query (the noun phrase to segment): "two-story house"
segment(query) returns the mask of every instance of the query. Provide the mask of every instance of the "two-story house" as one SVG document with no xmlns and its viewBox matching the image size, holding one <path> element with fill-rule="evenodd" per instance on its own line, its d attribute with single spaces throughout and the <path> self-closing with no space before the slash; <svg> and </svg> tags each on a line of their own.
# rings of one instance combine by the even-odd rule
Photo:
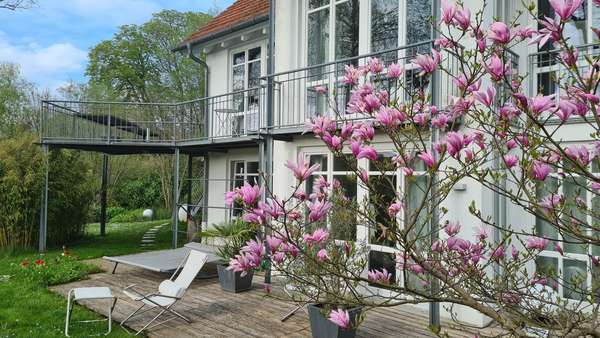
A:
<svg viewBox="0 0 600 338">
<path fill-rule="evenodd" d="M 176 52 L 188 53 L 207 74 L 207 92 L 196 101 L 173 104 L 157 104 L 48 101 L 44 103 L 42 141 L 45 147 L 72 148 L 113 154 L 152 153 L 172 153 L 176 158 L 176 173 L 182 154 L 203 158 L 204 167 L 203 177 L 190 176 L 202 182 L 204 194 L 196 209 L 200 210 L 202 227 L 206 228 L 237 216 L 240 212 L 224 207 L 224 193 L 247 182 L 260 182 L 259 172 L 270 174 L 272 191 L 279 196 L 286 196 L 294 179 L 283 164 L 301 154 L 309 157 L 311 163 L 321 163 L 319 174 L 330 180 L 336 178 L 342 183 L 350 200 L 363 200 L 368 195 L 343 163 L 334 157 L 322 143 L 309 134 L 302 134 L 306 119 L 322 114 L 330 114 L 331 94 L 335 91 L 336 103 L 343 113 L 350 90 L 339 81 L 347 64 L 361 65 L 374 55 L 386 63 L 399 62 L 406 66 L 406 80 L 419 87 L 419 80 L 409 62 L 418 53 L 426 53 L 431 49 L 433 34 L 428 18 L 439 13 L 439 0 L 238 0 L 174 49 Z M 479 222 L 464 207 L 473 201 L 500 224 L 536 225 L 541 232 L 546 231 L 544 224 L 473 181 L 464 181 L 443 204 L 451 212 L 446 217 L 462 220 L 468 234 Z M 528 82 L 531 94 L 559 92 L 553 80 L 562 70 L 549 57 L 552 52 L 547 49 L 538 50 L 537 46 L 521 44 L 513 50 L 512 66 L 530 75 Z M 565 33 L 580 46 L 580 55 L 600 53 L 591 27 L 600 27 L 600 9 L 586 0 Z M 393 254 L 399 250 L 393 244 L 379 242 L 369 229 L 356 223 L 347 240 L 359 240 L 369 246 L 369 268 L 384 268 L 398 275 Z M 574 248 L 566 257 L 552 251 L 544 252 L 545 261 L 537 263 L 557 266 L 564 274 L 586 271 L 588 249 Z M 489 24 L 498 19 L 509 21 L 523 8 L 519 0 L 496 0 L 484 9 L 485 22 Z M 575 120 L 565 130 L 564 140 L 582 143 L 590 141 Z M 433 91 L 441 102 L 455 90 L 449 77 L 440 79 Z M 459 320 L 478 325 L 485 325 L 486 319 L 472 310 L 455 310 Z M 382 155 L 394 148 L 384 136 L 377 134 L 375 146 Z M 406 183 L 404 174 L 400 170 L 384 173 L 401 187 Z M 553 16 L 547 0 L 537 0 L 538 14 Z M 480 0 L 464 0 L 465 6 L 476 10 L 482 5 Z M 521 24 L 535 27 L 537 23 L 523 14 L 519 19 Z M 179 199 L 180 192 L 176 185 L 174 195 L 180 206 L 186 203 Z M 419 199 L 419 189 L 406 189 Z M 367 160 L 361 159 L 363 168 L 369 168 Z M 442 317 L 451 315 L 442 308 Z M 370 175 L 382 175 L 377 170 Z"/>
</svg>

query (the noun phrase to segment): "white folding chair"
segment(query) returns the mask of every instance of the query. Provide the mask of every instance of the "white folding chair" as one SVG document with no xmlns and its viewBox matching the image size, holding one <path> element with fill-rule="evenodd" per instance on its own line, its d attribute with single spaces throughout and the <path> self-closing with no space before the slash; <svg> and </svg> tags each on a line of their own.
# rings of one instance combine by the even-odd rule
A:
<svg viewBox="0 0 600 338">
<path fill-rule="evenodd" d="M 188 318 L 173 309 L 173 307 L 178 301 L 182 299 L 186 291 L 207 260 L 207 254 L 196 250 L 191 249 L 186 257 L 174 272 L 170 279 L 163 281 L 159 286 L 157 292 L 144 294 L 134 289 L 136 284 L 130 285 L 122 291 L 133 300 L 142 304 L 124 320 L 120 325 L 127 331 L 124 324 L 132 318 L 157 308 L 160 312 L 143 327 L 135 333 L 137 335 L 143 331 L 162 324 L 178 317 L 189 323 L 192 323 Z M 176 316 L 155 324 L 151 326 L 155 321 L 165 313 L 169 313 Z M 149 308 L 142 311 L 145 306 Z M 181 269 L 181 273 L 177 274 Z"/>
</svg>

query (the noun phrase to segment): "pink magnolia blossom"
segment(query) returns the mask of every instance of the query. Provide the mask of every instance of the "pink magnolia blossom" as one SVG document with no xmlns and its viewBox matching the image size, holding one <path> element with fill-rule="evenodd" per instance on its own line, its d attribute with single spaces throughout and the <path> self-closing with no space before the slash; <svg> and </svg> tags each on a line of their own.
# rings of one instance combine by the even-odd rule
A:
<svg viewBox="0 0 600 338">
<path fill-rule="evenodd" d="M 329 232 L 326 230 L 322 228 L 318 228 L 311 234 L 306 234 L 303 236 L 303 240 L 308 244 L 320 244 L 327 240 L 329 236 Z"/>
<path fill-rule="evenodd" d="M 538 205 L 542 210 L 543 211 L 548 214 L 552 214 L 556 208 L 557 207 L 559 206 L 563 199 L 563 195 L 561 194 L 551 194 L 547 196 L 546 196 L 539 201 Z"/>
<path fill-rule="evenodd" d="M 562 60 L 567 66 L 571 67 L 575 65 L 578 59 L 579 52 L 576 48 L 572 50 L 563 50 L 560 54 L 560 56 Z"/>
<path fill-rule="evenodd" d="M 411 63 L 422 70 L 420 74 L 421 75 L 433 73 L 437 68 L 441 61 L 441 55 L 437 50 L 433 49 L 431 51 L 432 55 L 427 55 L 417 54 L 415 58 L 411 60 Z"/>
<path fill-rule="evenodd" d="M 562 21 L 568 21 L 576 10 L 581 6 L 584 0 L 549 0 L 550 5 L 552 6 L 556 14 L 560 17 Z"/>
<path fill-rule="evenodd" d="M 515 31 L 515 35 L 521 38 L 522 39 L 529 39 L 533 37 L 535 35 L 536 31 L 536 30 L 529 26 L 519 26 Z"/>
<path fill-rule="evenodd" d="M 492 80 L 496 81 L 500 81 L 508 71 L 508 65 L 503 63 L 502 59 L 495 54 L 493 54 L 489 59 L 489 61 L 484 65 L 488 74 L 491 76 Z"/>
<path fill-rule="evenodd" d="M 552 110 L 556 106 L 554 101 L 555 95 L 551 95 L 545 96 L 539 95 L 530 99 L 528 107 L 531 112 L 535 115 L 538 115 L 544 112 Z"/>
<path fill-rule="evenodd" d="M 424 152 L 421 152 L 417 155 L 424 163 L 428 168 L 432 168 L 434 167 L 436 163 L 435 159 L 433 155 L 427 151 L 422 151 Z"/>
<path fill-rule="evenodd" d="M 345 68 L 345 75 L 342 81 L 345 84 L 350 85 L 352 86 L 357 84 L 360 76 L 360 73 L 358 69 L 357 69 L 352 65 L 346 65 Z"/>
<path fill-rule="evenodd" d="M 258 203 L 258 207 L 263 210 L 266 214 L 276 219 L 284 215 L 284 211 L 282 206 L 281 206 L 280 202 L 274 199 L 268 199 L 267 203 L 261 202 Z"/>
<path fill-rule="evenodd" d="M 504 162 L 507 168 L 511 168 L 515 166 L 518 162 L 518 157 L 515 155 L 506 155 L 503 157 L 504 161 Z"/>
<path fill-rule="evenodd" d="M 337 310 L 332 310 L 329 316 L 329 320 L 337 325 L 342 329 L 346 329 L 350 328 L 350 319 L 348 311 L 344 310 L 338 308 Z"/>
<path fill-rule="evenodd" d="M 341 129 L 340 136 L 344 139 L 348 139 L 352 134 L 354 130 L 355 125 L 351 122 L 345 122 L 342 127 Z"/>
<path fill-rule="evenodd" d="M 366 158 L 372 161 L 378 160 L 378 156 L 376 151 L 373 147 L 369 146 L 363 146 L 355 157 L 358 159 Z"/>
<path fill-rule="evenodd" d="M 489 235 L 489 229 L 483 225 L 482 225 L 475 229 L 475 238 L 479 241 L 481 242 L 485 240 Z"/>
<path fill-rule="evenodd" d="M 309 167 L 309 163 L 305 159 L 304 155 L 299 155 L 297 163 L 294 163 L 290 161 L 286 161 L 285 166 L 291 170 L 295 178 L 302 182 L 304 181 L 320 168 L 320 164 L 315 164 Z"/>
<path fill-rule="evenodd" d="M 548 175 L 549 175 L 552 170 L 551 167 L 547 164 L 543 162 L 536 160 L 535 160 L 532 167 L 531 172 L 532 177 L 540 181 L 544 181 Z"/>
<path fill-rule="evenodd" d="M 558 252 L 563 256 L 564 256 L 564 252 L 561 246 L 557 241 L 554 245 L 554 250 Z"/>
<path fill-rule="evenodd" d="M 239 194 L 238 191 L 229 191 L 225 193 L 225 205 L 229 207 L 232 207 L 236 199 L 239 198 Z"/>
<path fill-rule="evenodd" d="M 447 25 L 453 23 L 454 17 L 457 11 L 457 8 L 454 2 L 450 2 L 447 0 L 442 0 L 441 3 L 441 22 L 445 23 Z"/>
<path fill-rule="evenodd" d="M 245 213 L 242 217 L 243 222 L 252 223 L 265 224 L 267 219 L 267 216 L 263 209 L 258 208 Z"/>
<path fill-rule="evenodd" d="M 357 126 L 356 126 L 353 132 L 352 136 L 358 140 L 372 140 L 375 134 L 375 130 L 371 124 L 361 124 Z"/>
<path fill-rule="evenodd" d="M 486 91 L 478 91 L 473 93 L 474 98 L 479 102 L 488 107 L 493 107 L 495 98 L 497 93 L 495 88 L 493 86 L 489 86 Z"/>
<path fill-rule="evenodd" d="M 445 140 L 446 148 L 449 154 L 454 158 L 458 158 L 462 149 L 466 146 L 465 137 L 461 134 L 457 132 L 449 132 L 446 136 Z"/>
<path fill-rule="evenodd" d="M 571 145 L 566 147 L 564 151 L 569 158 L 574 161 L 580 164 L 581 166 L 586 167 L 591 161 L 590 154 L 586 146 L 581 145 L 577 146 L 578 145 Z"/>
<path fill-rule="evenodd" d="M 448 122 L 452 119 L 446 114 L 439 114 L 432 118 L 431 123 L 432 127 L 436 127 L 442 129 L 446 128 L 448 124 Z"/>
<path fill-rule="evenodd" d="M 519 251 L 518 250 L 514 245 L 515 244 L 511 244 L 511 255 L 513 259 L 513 260 L 517 260 L 519 255 Z"/>
<path fill-rule="evenodd" d="M 367 61 L 368 66 L 370 71 L 375 74 L 379 74 L 380 73 L 384 70 L 384 66 L 380 59 L 378 58 L 369 58 Z"/>
<path fill-rule="evenodd" d="M 253 205 L 257 202 L 261 195 L 261 190 L 259 186 L 257 185 L 252 186 L 248 183 L 245 183 L 242 187 L 238 189 L 238 193 L 240 197 L 245 204 L 249 206 Z"/>
<path fill-rule="evenodd" d="M 552 42 L 559 41 L 562 35 L 562 26 L 559 20 L 546 17 L 537 21 L 543 28 L 539 30 L 537 35 L 531 40 L 531 43 L 538 43 L 540 49 L 547 43 Z"/>
<path fill-rule="evenodd" d="M 256 239 L 257 240 L 251 240 L 246 242 L 246 245 L 241 248 L 241 251 L 247 253 L 260 257 L 264 255 L 266 250 L 264 246 L 260 240 Z"/>
<path fill-rule="evenodd" d="M 412 176 L 414 173 L 414 169 L 413 169 L 409 167 L 403 167 L 402 170 L 404 175 L 407 176 Z"/>
<path fill-rule="evenodd" d="M 461 29 L 463 30 L 463 31 L 468 29 L 470 25 L 470 21 L 471 13 L 469 9 L 468 8 L 466 9 L 462 8 L 462 9 L 456 11 L 453 22 Z"/>
<path fill-rule="evenodd" d="M 368 279 L 372 282 L 383 284 L 389 284 L 392 276 L 385 268 L 380 269 L 382 270 L 370 270 L 368 273 Z"/>
<path fill-rule="evenodd" d="M 318 116 L 311 120 L 307 120 L 304 128 L 304 132 L 312 132 L 317 136 L 321 136 L 328 132 L 330 133 L 335 132 L 336 128 L 336 122 L 331 119 L 332 118 L 322 116 Z"/>
<path fill-rule="evenodd" d="M 452 237 L 456 235 L 460 232 L 461 228 L 461 227 L 460 223 L 456 222 L 448 222 L 444 228 L 444 230 L 448 236 Z"/>
<path fill-rule="evenodd" d="M 576 104 L 567 99 L 561 99 L 561 100 L 558 105 L 559 109 L 554 112 L 555 115 L 561 119 L 561 120 L 566 122 L 570 117 L 571 116 L 577 114 L 578 109 Z"/>
<path fill-rule="evenodd" d="M 382 125 L 389 128 L 398 125 L 399 120 L 398 122 L 397 116 L 398 116 L 395 112 L 393 108 L 383 107 L 381 109 L 376 116 L 376 121 L 380 123 Z"/>
<path fill-rule="evenodd" d="M 527 238 L 526 248 L 528 249 L 539 250 L 544 250 L 545 248 L 549 242 L 547 239 L 534 236 Z"/>
<path fill-rule="evenodd" d="M 316 256 L 317 260 L 322 262 L 325 261 L 329 260 L 329 257 L 326 249 L 323 248 L 318 251 Z"/>
<path fill-rule="evenodd" d="M 393 202 L 388 208 L 388 213 L 390 216 L 391 217 L 395 217 L 402 209 L 402 203 L 398 202 Z"/>
<path fill-rule="evenodd" d="M 600 260 L 599 258 L 595 256 L 589 255 L 591 261 L 594 266 L 599 266 L 600 264 Z"/>
<path fill-rule="evenodd" d="M 504 259 L 505 257 L 505 250 L 503 246 L 499 246 L 491 252 L 490 257 L 491 259 L 496 260 Z"/>
<path fill-rule="evenodd" d="M 511 35 L 509 27 L 505 23 L 501 22 L 494 22 L 490 27 L 488 36 L 494 43 L 499 44 L 507 44 L 511 39 Z"/>
<path fill-rule="evenodd" d="M 328 90 L 326 86 L 315 86 L 314 89 L 316 93 L 317 91 L 317 93 L 322 95 L 327 93 Z"/>
<path fill-rule="evenodd" d="M 388 77 L 392 79 L 396 79 L 400 78 L 404 70 L 402 65 L 401 65 L 397 63 L 393 63 L 388 66 L 387 75 Z"/>
<path fill-rule="evenodd" d="M 247 253 L 242 253 L 235 256 L 234 258 L 230 259 L 227 270 L 231 270 L 235 272 L 241 272 L 241 277 L 246 276 L 248 272 L 259 266 L 256 263 L 257 257 L 251 254 Z"/>
<path fill-rule="evenodd" d="M 273 254 L 278 251 L 280 247 L 283 242 L 281 238 L 274 236 L 269 235 L 269 236 L 266 237 L 266 242 L 272 254 Z"/>
<path fill-rule="evenodd" d="M 600 192 L 600 182 L 593 182 L 591 185 L 591 189 L 596 190 L 598 192 Z"/>
</svg>

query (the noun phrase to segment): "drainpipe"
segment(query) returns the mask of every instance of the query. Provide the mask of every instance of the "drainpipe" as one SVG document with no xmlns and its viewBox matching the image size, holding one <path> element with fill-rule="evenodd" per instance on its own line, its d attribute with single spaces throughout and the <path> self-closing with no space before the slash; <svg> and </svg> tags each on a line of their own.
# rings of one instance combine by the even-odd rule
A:
<svg viewBox="0 0 600 338">
<path fill-rule="evenodd" d="M 274 40 L 275 26 L 275 10 L 276 0 L 269 0 L 269 29 L 267 71 L 267 104 L 265 146 L 264 152 L 265 172 L 266 179 L 264 183 L 271 188 L 273 187 L 273 151 L 274 145 L 273 138 L 271 134 L 271 127 L 273 127 L 274 103 L 274 94 L 273 77 L 270 75 L 274 74 L 274 50 L 275 44 Z M 265 272 L 264 281 L 266 283 L 271 283 L 271 266 L 269 265 Z M 265 236 L 267 231 L 265 227 Z"/>
<path fill-rule="evenodd" d="M 204 80 L 205 86 L 203 96 L 204 98 L 209 96 L 208 95 L 209 91 L 208 92 L 209 80 L 209 68 L 206 62 L 200 58 L 193 54 L 193 53 L 190 42 L 186 46 L 187 55 L 189 58 L 203 66 L 205 70 L 205 76 Z"/>
</svg>

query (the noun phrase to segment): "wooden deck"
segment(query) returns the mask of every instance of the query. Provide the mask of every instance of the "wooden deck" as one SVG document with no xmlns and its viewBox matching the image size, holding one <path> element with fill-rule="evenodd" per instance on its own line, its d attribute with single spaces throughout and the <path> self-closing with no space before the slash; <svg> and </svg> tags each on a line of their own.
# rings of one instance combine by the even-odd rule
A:
<svg viewBox="0 0 600 338">
<path fill-rule="evenodd" d="M 193 323 L 189 325 L 178 319 L 170 321 L 147 332 L 148 337 L 310 337 L 311 333 L 307 316 L 303 310 L 299 311 L 285 322 L 281 322 L 280 318 L 294 308 L 292 304 L 266 297 L 261 285 L 261 277 L 255 277 L 255 288 L 247 292 L 234 294 L 222 291 L 216 279 L 198 280 L 194 282 L 184 298 L 175 308 L 192 319 Z M 119 322 L 134 309 L 135 305 L 121 292 L 122 288 L 131 284 L 137 284 L 141 290 L 150 292 L 156 290 L 157 285 L 169 276 L 140 269 L 120 265 L 115 275 L 110 274 L 112 265 L 99 259 L 93 262 L 100 265 L 108 272 L 91 275 L 90 279 L 52 287 L 52 290 L 65 296 L 70 288 L 93 286 L 109 286 L 119 299 L 113 315 L 114 320 Z M 358 329 L 357 337 L 435 337 L 427 329 L 428 318 L 427 313 L 410 306 L 400 306 L 392 308 L 372 310 L 368 313 L 365 321 Z M 452 337 L 473 337 L 476 333 L 484 337 L 486 332 L 473 331 L 469 332 L 453 329 L 451 323 L 443 322 L 443 329 Z M 96 312 L 106 315 L 108 303 L 100 300 L 82 303 Z M 155 312 L 146 313 L 138 320 L 129 322 L 132 329 L 138 329 L 153 316 Z M 117 331 L 122 329 L 115 325 Z"/>
</svg>

